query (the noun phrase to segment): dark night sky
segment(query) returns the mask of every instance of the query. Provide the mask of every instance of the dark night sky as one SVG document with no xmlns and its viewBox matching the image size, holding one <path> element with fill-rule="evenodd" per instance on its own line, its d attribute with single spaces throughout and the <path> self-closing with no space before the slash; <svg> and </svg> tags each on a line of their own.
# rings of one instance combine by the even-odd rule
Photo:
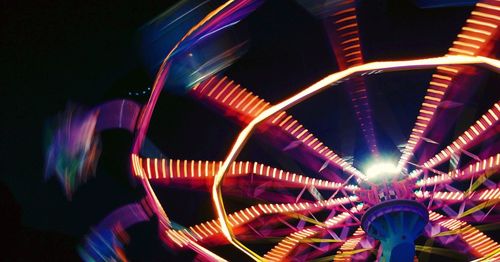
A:
<svg viewBox="0 0 500 262">
<path fill-rule="evenodd" d="M 174 1 L 59 1 L 3 1 L 0 7 L 2 77 L 0 81 L 1 113 L 1 179 L 0 212 L 10 243 L 6 249 L 8 258 L 20 260 L 59 261 L 78 260 L 73 249 L 87 231 L 113 209 L 139 199 L 143 192 L 129 180 L 127 161 L 132 135 L 121 131 L 108 131 L 103 134 L 103 152 L 96 177 L 80 188 L 71 202 L 66 200 L 58 183 L 54 179 L 43 181 L 43 132 L 47 121 L 58 112 L 64 109 L 68 101 L 91 106 L 112 98 L 127 97 L 130 91 L 144 90 L 152 81 L 139 62 L 137 47 L 137 28 L 171 6 Z M 293 2 L 285 0 L 270 0 L 247 19 L 251 44 L 248 53 L 227 71 L 228 75 L 265 99 L 276 102 L 337 68 L 322 28 L 322 24 Z M 366 60 L 425 57 L 443 55 L 455 37 L 471 7 L 419 10 L 409 0 L 361 1 L 359 8 L 360 25 Z M 207 113 L 203 108 L 187 98 L 167 93 L 161 96 L 159 108 L 153 119 L 157 124 L 152 126 L 151 139 L 162 149 L 179 158 L 201 156 L 217 159 L 222 157 L 236 130 L 234 125 L 214 116 L 199 117 Z M 374 114 L 382 119 L 376 122 L 378 133 L 382 149 L 393 152 L 396 144 L 407 138 L 422 99 L 431 71 L 390 74 L 386 77 L 374 77 L 368 80 L 374 96 Z M 365 156 L 360 134 L 348 105 L 346 92 L 340 88 L 296 107 L 290 111 L 321 139 L 344 155 L 354 155 L 362 160 Z M 159 244 L 154 223 L 134 227 L 131 231 L 133 241 L 129 250 L 131 258 L 144 261 L 192 259 L 189 254 L 171 255 Z M 473 97 L 468 107 L 472 118 L 490 105 L 491 97 Z M 199 138 L 187 128 L 197 119 L 210 127 Z M 222 147 L 216 149 L 211 145 L 199 146 L 204 141 L 208 141 L 216 135 Z M 499 78 L 488 73 L 483 93 Z M 177 122 L 175 128 L 161 124 L 162 116 Z M 133 98 L 144 102 L 144 97 Z"/>
</svg>

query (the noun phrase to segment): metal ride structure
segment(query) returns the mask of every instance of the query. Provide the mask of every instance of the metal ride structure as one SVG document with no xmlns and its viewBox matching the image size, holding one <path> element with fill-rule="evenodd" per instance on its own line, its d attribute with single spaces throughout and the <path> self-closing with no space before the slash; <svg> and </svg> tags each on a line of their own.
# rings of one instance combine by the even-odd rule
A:
<svg viewBox="0 0 500 262">
<path fill-rule="evenodd" d="M 429 143 L 428 132 L 437 122 L 445 98 L 464 82 L 464 78 L 473 77 L 481 67 L 498 74 L 500 65 L 494 53 L 498 45 L 500 18 L 500 2 L 495 0 L 481 1 L 477 3 L 446 55 L 440 57 L 398 61 L 364 62 L 354 1 L 334 1 L 329 13 L 319 12 L 304 1 L 298 2 L 323 19 L 340 70 L 329 75 L 282 101 L 271 104 L 223 75 L 209 75 L 191 85 L 186 94 L 235 120 L 242 128 L 223 160 L 189 160 L 142 156 L 142 151 L 154 109 L 174 62 L 173 57 L 205 37 L 241 20 L 259 6 L 260 0 L 226 1 L 196 23 L 177 43 L 164 59 L 157 74 L 149 100 L 142 107 L 124 100 L 100 106 L 88 119 L 93 121 L 92 133 L 112 126 L 129 129 L 135 136 L 130 159 L 133 173 L 145 189 L 145 199 L 133 207 L 137 214 L 133 223 L 145 221 L 154 214 L 158 217 L 161 237 L 170 248 L 191 249 L 207 260 L 223 261 L 225 254 L 216 252 L 211 248 L 216 245 L 232 245 L 254 261 L 313 260 L 330 253 L 327 258 L 336 261 L 365 260 L 372 257 L 380 261 L 414 261 L 415 251 L 432 252 L 431 246 L 415 246 L 414 240 L 422 236 L 466 254 L 469 258 L 484 261 L 500 261 L 500 245 L 481 231 L 479 226 L 497 211 L 496 205 L 500 199 L 500 187 L 490 179 L 500 171 L 500 154 L 496 143 L 480 154 L 470 153 L 472 148 L 492 137 L 499 137 L 500 100 L 493 104 L 480 118 L 437 154 L 414 159 L 417 150 Z M 383 162 L 377 143 L 364 76 L 395 71 L 436 68 L 429 85 L 414 126 L 398 163 L 391 165 Z M 347 86 L 353 107 L 367 145 L 377 164 L 371 169 L 363 172 L 337 154 L 285 111 L 329 88 L 335 88 L 341 84 Z M 166 182 L 170 185 L 195 184 L 209 184 L 211 200 L 214 208 L 214 219 L 187 227 L 178 226 L 169 216 L 159 200 L 152 184 Z M 296 161 L 316 173 L 316 177 L 295 173 L 265 164 L 237 159 L 252 135 L 261 137 Z M 233 212 L 226 208 L 225 194 L 247 198 L 251 196 L 230 188 L 229 179 L 255 178 L 268 183 L 271 192 L 259 196 L 258 203 Z M 257 238 L 279 239 L 265 254 L 251 248 L 249 243 Z M 445 171 L 443 166 L 461 154 L 467 154 L 473 159 L 467 164 Z M 454 185 L 460 183 L 471 184 L 465 191 Z M 302 198 L 307 189 L 316 200 Z M 327 212 L 323 221 L 313 214 Z M 55 158 L 58 151 L 53 148 L 50 158 Z M 267 233 L 259 232 L 258 226 L 266 228 Z M 318 190 L 329 194 L 325 199 Z M 103 121 L 113 116 L 116 121 Z M 66 192 L 71 191 L 66 180 Z"/>
</svg>

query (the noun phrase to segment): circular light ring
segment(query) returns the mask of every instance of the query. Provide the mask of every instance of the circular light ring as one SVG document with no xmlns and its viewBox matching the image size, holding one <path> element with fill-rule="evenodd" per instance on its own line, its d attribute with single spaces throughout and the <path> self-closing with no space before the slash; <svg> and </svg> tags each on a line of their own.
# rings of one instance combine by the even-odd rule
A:
<svg viewBox="0 0 500 262">
<path fill-rule="evenodd" d="M 454 65 L 475 64 L 489 67 L 498 73 L 500 70 L 500 60 L 478 56 L 454 56 L 450 55 L 441 57 L 422 59 L 397 61 L 373 62 L 349 68 L 345 70 L 331 74 L 289 98 L 263 111 L 256 117 L 240 132 L 222 165 L 215 176 L 212 188 L 212 196 L 221 228 L 222 232 L 228 241 L 243 252 L 256 261 L 261 261 L 264 259 L 237 240 L 234 235 L 225 210 L 221 190 L 223 180 L 229 168 L 236 159 L 248 139 L 257 125 L 276 113 L 282 111 L 286 110 L 313 96 L 338 82 L 350 77 L 360 75 L 365 72 L 371 72 L 376 70 L 393 71 L 400 70 L 423 69 L 443 65 Z M 366 177 L 359 178 L 366 180 Z"/>
<path fill-rule="evenodd" d="M 316 94 L 325 89 L 350 77 L 360 75 L 365 72 L 373 72 L 383 70 L 392 71 L 425 68 L 441 65 L 464 64 L 479 64 L 488 66 L 496 71 L 500 71 L 500 60 L 483 57 L 463 56 L 446 56 L 436 58 L 402 61 L 380 62 L 374 62 L 353 67 L 330 75 L 291 97 L 273 106 L 262 112 L 246 126 L 237 138 L 223 164 L 216 175 L 212 189 L 212 198 L 220 224 L 222 232 L 229 242 L 253 259 L 259 261 L 264 259 L 240 242 L 234 236 L 225 211 L 221 191 L 222 181 L 230 166 L 234 161 L 257 125 L 279 111 L 285 110 Z M 150 98 L 144 106 L 141 114 L 137 122 L 136 133 L 131 159 L 132 165 L 140 167 L 134 172 L 144 172 L 141 165 L 133 165 L 134 157 L 138 155 L 146 134 L 152 114 L 168 72 L 169 66 L 169 57 L 183 40 L 223 9 L 234 1 L 229 0 L 208 15 L 196 25 L 180 40 L 163 61 L 154 83 Z M 164 228 L 170 228 L 170 222 L 147 179 L 143 179 L 142 183 L 150 203 Z M 210 256 L 216 255 L 193 242 L 193 249 Z M 366 180 L 365 175 L 357 174 L 358 178 Z"/>
</svg>

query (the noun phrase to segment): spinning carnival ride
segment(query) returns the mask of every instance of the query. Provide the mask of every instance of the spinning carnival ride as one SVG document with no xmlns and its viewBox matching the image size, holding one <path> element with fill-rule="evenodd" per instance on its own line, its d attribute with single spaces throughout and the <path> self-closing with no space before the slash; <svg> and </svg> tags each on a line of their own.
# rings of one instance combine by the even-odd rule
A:
<svg viewBox="0 0 500 262">
<path fill-rule="evenodd" d="M 123 128 L 133 133 L 135 137 L 130 159 L 132 172 L 146 190 L 145 199 L 116 210 L 99 224 L 89 235 L 80 250 L 81 257 L 87 260 L 126 259 L 122 250 L 127 238 L 125 232 L 129 226 L 157 216 L 162 240 L 172 249 L 190 249 L 198 253 L 200 259 L 222 261 L 226 254 L 217 251 L 217 246 L 232 245 L 248 257 L 257 261 L 304 260 L 325 259 L 343 261 L 375 259 L 382 261 L 415 261 L 415 251 L 433 252 L 431 245 L 415 245 L 415 240 L 422 236 L 465 254 L 470 260 L 500 261 L 500 245 L 481 231 L 481 225 L 498 217 L 496 205 L 500 199 L 500 189 L 494 178 L 500 166 L 498 138 L 500 110 L 498 92 L 492 92 L 496 100 L 477 121 L 435 155 L 415 154 L 420 147 L 439 143 L 429 137 L 429 129 L 442 123 L 442 118 L 460 86 L 468 84 L 484 69 L 499 73 L 500 63 L 495 56 L 498 45 L 500 18 L 500 1 L 492 0 L 477 3 L 446 56 L 433 58 L 365 63 L 358 28 L 356 5 L 354 1 L 327 1 L 320 5 L 305 1 L 297 1 L 314 15 L 323 20 L 340 70 L 327 76 L 281 102 L 271 104 L 219 73 L 234 60 L 238 48 L 215 52 L 217 59 L 202 64 L 207 68 L 175 83 L 186 89 L 185 94 L 227 116 L 243 127 L 223 160 L 190 160 L 148 156 L 144 148 L 152 143 L 145 139 L 152 115 L 161 92 L 179 63 L 194 53 L 196 45 L 236 24 L 257 8 L 262 1 L 241 0 L 225 2 L 194 23 L 170 50 L 161 64 L 148 101 L 143 106 L 129 100 L 116 100 L 87 111 L 72 109 L 62 118 L 61 125 L 55 132 L 47 156 L 47 171 L 57 175 L 69 196 L 94 168 L 99 154 L 99 131 L 111 128 Z M 364 76 L 394 71 L 435 68 L 414 126 L 397 164 L 386 163 L 377 145 L 371 109 Z M 363 172 L 337 154 L 285 111 L 329 88 L 336 88 L 339 84 L 347 85 L 355 114 L 375 165 Z M 183 221 L 172 221 L 163 206 L 174 200 L 158 201 L 155 184 L 180 187 L 205 187 L 209 189 L 214 211 L 214 219 L 187 227 L 179 225 Z M 317 175 L 300 174 L 262 163 L 237 159 L 252 135 L 256 135 Z M 240 198 L 254 201 L 243 209 L 228 212 L 227 198 Z M 274 241 L 273 246 L 263 253 L 261 247 L 253 248 L 255 240 Z M 478 152 L 471 150 L 486 140 L 491 141 Z M 460 154 L 471 159 L 465 164 L 457 164 Z"/>
</svg>

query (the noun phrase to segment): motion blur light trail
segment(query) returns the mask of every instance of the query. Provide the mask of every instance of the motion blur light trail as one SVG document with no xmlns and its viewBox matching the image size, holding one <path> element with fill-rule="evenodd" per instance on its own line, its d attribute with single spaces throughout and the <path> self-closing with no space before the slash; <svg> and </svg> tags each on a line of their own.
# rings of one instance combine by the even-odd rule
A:
<svg viewBox="0 0 500 262">
<path fill-rule="evenodd" d="M 362 41 L 357 20 L 356 1 L 352 0 L 342 1 L 327 1 L 327 5 L 321 1 L 296 0 L 313 14 L 322 18 L 332 48 L 335 54 L 335 57 L 340 70 L 344 70 L 351 67 L 364 64 L 364 58 L 362 48 Z M 379 152 L 376 140 L 368 92 L 364 78 L 354 78 L 348 80 L 344 83 L 347 87 L 354 111 L 369 150 L 373 157 L 379 157 Z"/>
<path fill-rule="evenodd" d="M 86 238 L 83 247 L 79 247 L 79 252 L 82 259 L 86 261 L 97 261 L 102 260 L 109 261 L 116 260 L 127 261 L 124 251 L 124 246 L 128 241 L 128 237 L 125 230 L 135 224 L 149 220 L 152 213 L 148 207 L 146 201 L 140 201 L 142 202 L 130 204 L 121 207 L 114 211 L 98 224 Z"/>
<path fill-rule="evenodd" d="M 96 167 L 96 160 L 100 154 L 99 139 L 95 134 L 98 111 L 87 112 L 70 106 L 60 118 L 54 129 L 49 131 L 50 140 L 48 142 L 48 146 L 46 156 L 46 178 L 56 175 L 63 187 L 68 198 L 70 198 L 73 192 L 79 183 L 87 180 L 89 175 L 93 174 Z"/>
<path fill-rule="evenodd" d="M 55 172 L 69 196 L 77 188 L 77 181 L 84 180 L 97 163 L 99 131 L 111 128 L 122 128 L 135 134 L 130 157 L 131 171 L 145 189 L 145 198 L 139 203 L 133 203 L 115 211 L 101 222 L 84 241 L 81 255 L 84 260 L 115 258 L 125 260 L 126 228 L 136 223 L 147 221 L 154 215 L 158 218 L 160 237 L 170 249 L 192 249 L 201 260 L 220 261 L 230 254 L 219 251 L 218 246 L 230 245 L 255 261 L 308 260 L 324 260 L 345 261 L 375 259 L 379 261 L 414 261 L 416 252 L 445 254 L 442 249 L 430 246 L 435 242 L 459 252 L 469 259 L 484 261 L 500 260 L 500 244 L 474 226 L 497 217 L 500 192 L 496 177 L 500 161 L 497 143 L 487 144 L 493 138 L 498 139 L 499 102 L 489 105 L 481 117 L 448 145 L 427 137 L 430 127 L 440 124 L 435 119 L 444 115 L 440 108 L 459 85 L 471 82 L 454 80 L 473 78 L 480 67 L 500 73 L 500 62 L 494 55 L 499 37 L 500 1 L 478 2 L 446 56 L 430 58 L 365 63 L 363 57 L 355 1 L 326 1 L 321 5 L 306 1 L 297 1 L 312 13 L 324 19 L 340 70 L 332 73 L 279 102 L 272 104 L 226 77 L 214 74 L 231 65 L 240 54 L 240 45 L 217 45 L 217 36 L 239 23 L 260 5 L 261 1 L 228 1 L 188 22 L 189 27 L 182 24 L 159 67 L 149 100 L 142 106 L 127 100 L 112 101 L 87 111 L 70 109 L 59 122 L 47 153 L 47 175 Z M 153 112 L 163 88 L 176 92 L 179 87 L 189 96 L 229 118 L 242 127 L 223 160 L 191 160 L 145 155 L 146 137 Z M 413 129 L 397 165 L 382 159 L 376 142 L 370 103 L 364 79 L 368 75 L 408 70 L 436 68 L 437 72 L 433 75 Z M 342 82 L 350 86 L 351 101 L 363 135 L 374 160 L 373 165 L 364 173 L 333 150 L 286 111 L 332 87 L 337 89 Z M 162 206 L 178 199 L 160 200 L 155 193 L 163 186 L 209 191 L 214 210 L 214 219 L 184 227 L 170 217 Z M 264 163 L 237 158 L 253 134 L 262 138 L 308 170 L 304 173 Z M 176 8 L 182 13 L 170 12 L 154 21 L 166 28 L 206 6 L 206 1 L 195 5 L 184 3 Z M 414 157 L 423 140 L 439 147 L 441 151 L 434 156 Z M 205 43 L 211 48 L 202 62 L 190 64 L 190 54 Z M 243 208 L 229 204 L 235 197 L 244 200 L 247 206 Z M 424 246 L 414 244 L 420 235 L 429 239 Z M 254 247 L 256 243 L 268 243 L 266 252 Z M 473 160 L 460 162 L 457 158 L 462 152 Z M 152 30 L 152 36 L 163 38 L 169 34 Z"/>
<path fill-rule="evenodd" d="M 46 179 L 55 174 L 65 189 L 66 196 L 70 199 L 72 194 L 80 184 L 86 181 L 88 177 L 94 174 L 97 163 L 100 153 L 100 143 L 99 132 L 109 129 L 117 128 L 133 131 L 141 106 L 134 102 L 126 100 L 115 100 L 103 104 L 93 109 L 87 109 L 81 108 L 75 105 L 69 105 L 65 112 L 59 116 L 47 132 L 48 137 L 46 155 Z"/>
</svg>

